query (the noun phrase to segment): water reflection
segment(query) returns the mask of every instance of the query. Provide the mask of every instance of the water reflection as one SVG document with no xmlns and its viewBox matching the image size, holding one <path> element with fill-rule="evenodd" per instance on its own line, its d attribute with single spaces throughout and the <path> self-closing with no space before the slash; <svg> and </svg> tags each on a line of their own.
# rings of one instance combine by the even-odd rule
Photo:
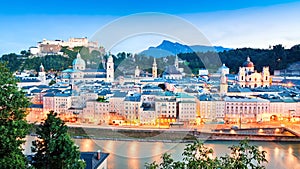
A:
<svg viewBox="0 0 300 169">
<path fill-rule="evenodd" d="M 108 159 L 108 168 L 111 169 L 138 168 L 144 168 L 144 164 L 147 162 L 149 163 L 155 161 L 160 162 L 160 155 L 166 152 L 171 154 L 175 160 L 182 160 L 182 153 L 185 147 L 185 143 L 173 143 L 151 142 L 125 141 L 100 140 L 80 139 L 75 139 L 75 143 L 80 146 L 80 151 L 96 151 L 100 149 L 111 154 Z M 296 143 L 286 143 L 264 142 L 252 142 L 250 143 L 259 146 L 259 150 L 267 151 L 266 157 L 269 162 L 266 166 L 271 169 L 275 168 L 286 169 L 300 169 L 300 144 Z M 231 151 L 227 148 L 233 144 L 237 145 L 238 142 L 225 141 L 221 142 L 217 141 L 209 141 L 205 143 L 205 146 L 213 148 L 214 152 L 214 156 L 221 156 Z M 27 137 L 26 145 L 24 145 L 26 154 L 30 153 L 31 141 L 35 138 L 31 137 Z"/>
<path fill-rule="evenodd" d="M 89 151 L 95 151 L 95 142 L 93 140 L 89 139 L 82 139 L 79 143 L 80 151 L 88 152 Z"/>
<path fill-rule="evenodd" d="M 159 161 L 160 157 L 163 147 L 163 143 L 161 142 L 156 142 L 153 144 L 153 148 L 151 150 L 151 154 L 153 154 L 153 158 L 152 156 L 151 161 Z"/>
</svg>

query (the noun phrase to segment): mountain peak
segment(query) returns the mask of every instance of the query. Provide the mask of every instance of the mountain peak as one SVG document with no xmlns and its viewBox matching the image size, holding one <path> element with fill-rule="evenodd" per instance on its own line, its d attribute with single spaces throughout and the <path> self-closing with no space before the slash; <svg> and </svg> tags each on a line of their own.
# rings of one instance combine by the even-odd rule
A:
<svg viewBox="0 0 300 169">
<path fill-rule="evenodd" d="M 171 55 L 175 55 L 181 53 L 203 52 L 213 51 L 218 52 L 220 52 L 226 50 L 231 50 L 228 48 L 224 48 L 221 46 L 214 47 L 214 46 L 195 45 L 191 46 L 181 44 L 178 42 L 172 42 L 167 40 L 163 40 L 161 44 L 155 47 L 150 47 L 146 50 L 142 51 L 141 54 L 148 56 L 159 57 L 163 57 Z"/>
</svg>

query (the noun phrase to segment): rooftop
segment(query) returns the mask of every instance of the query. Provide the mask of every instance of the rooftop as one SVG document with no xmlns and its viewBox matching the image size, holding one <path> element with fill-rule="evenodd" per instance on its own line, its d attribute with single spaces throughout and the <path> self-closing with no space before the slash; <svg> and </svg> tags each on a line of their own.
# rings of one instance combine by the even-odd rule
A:
<svg viewBox="0 0 300 169">
<path fill-rule="evenodd" d="M 267 102 L 269 101 L 264 99 L 258 98 L 254 98 L 239 96 L 227 96 L 226 98 L 225 96 L 225 101 L 228 102 L 233 102 L 231 101 L 238 102 Z"/>
<path fill-rule="evenodd" d="M 110 154 L 101 152 L 100 154 L 100 158 L 98 161 L 97 156 L 97 152 L 81 152 L 80 154 L 80 158 L 84 160 L 86 162 L 86 166 L 85 169 L 97 169 L 104 161 L 109 155 Z"/>
<path fill-rule="evenodd" d="M 113 94 L 115 95 L 111 96 L 117 98 L 122 98 L 126 97 L 127 93 L 126 92 L 114 91 Z"/>
<path fill-rule="evenodd" d="M 184 93 L 177 93 L 175 94 L 176 98 L 194 98 L 194 97 L 188 94 Z"/>
<path fill-rule="evenodd" d="M 87 70 L 83 70 L 83 72 L 101 72 L 105 73 L 107 71 L 104 69 L 85 69 Z"/>
<path fill-rule="evenodd" d="M 141 95 L 139 94 L 133 94 L 135 95 L 126 96 L 124 101 L 140 102 L 141 98 Z"/>
</svg>

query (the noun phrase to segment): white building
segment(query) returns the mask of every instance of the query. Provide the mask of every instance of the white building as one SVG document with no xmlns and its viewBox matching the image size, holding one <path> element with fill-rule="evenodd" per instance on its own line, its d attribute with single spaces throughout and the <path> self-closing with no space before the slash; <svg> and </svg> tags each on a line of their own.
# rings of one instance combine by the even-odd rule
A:
<svg viewBox="0 0 300 169">
<path fill-rule="evenodd" d="M 109 102 L 102 102 L 94 100 L 95 101 L 87 101 L 85 105 L 86 105 L 83 109 L 81 116 L 81 119 L 83 119 L 87 122 L 89 122 L 99 124 L 108 124 L 109 122 Z"/>
<path fill-rule="evenodd" d="M 78 53 L 76 58 L 72 63 L 72 69 L 67 69 L 63 71 L 61 77 L 62 81 L 67 82 L 71 84 L 73 84 L 77 82 L 93 82 L 100 81 L 113 82 L 114 80 L 114 64 L 112 56 L 110 55 L 107 62 L 107 69 L 86 69 L 86 65 L 85 61 L 81 58 L 80 54 Z"/>
<path fill-rule="evenodd" d="M 44 95 L 43 96 L 43 111 L 44 113 L 48 113 L 49 111 L 53 111 L 58 113 L 61 114 L 68 113 L 68 109 L 71 108 L 72 102 L 71 96 L 69 94 L 55 93 L 57 94 L 49 93 Z"/>
<path fill-rule="evenodd" d="M 140 124 L 147 125 L 155 125 L 157 124 L 156 119 L 157 121 L 156 113 L 156 109 L 155 111 L 154 105 L 153 105 L 150 103 L 142 103 L 142 107 L 139 115 Z"/>
<path fill-rule="evenodd" d="M 253 122 L 262 121 L 262 119 L 264 115 L 269 113 L 269 101 L 264 99 L 258 98 L 254 98 L 238 96 L 229 96 L 224 99 L 226 103 L 225 108 L 225 121 L 237 123 L 242 122 Z"/>
<path fill-rule="evenodd" d="M 200 76 L 208 76 L 209 73 L 207 69 L 201 68 L 203 69 L 199 69 L 198 74 Z"/>
<path fill-rule="evenodd" d="M 211 95 L 202 95 L 198 97 L 197 102 L 197 110 L 199 111 L 198 116 L 204 121 L 221 121 L 224 119 L 225 115 L 225 102 L 222 98 L 218 97 L 220 96 L 214 97 Z"/>
<path fill-rule="evenodd" d="M 260 87 L 269 87 L 270 83 L 270 76 L 269 67 L 263 67 L 263 71 L 260 73 L 258 73 L 255 69 L 254 71 L 254 66 L 253 61 L 252 63 L 249 57 L 248 57 L 246 62 L 244 62 L 243 66 L 239 68 L 238 76 L 237 79 L 237 83 L 242 87 L 247 87 L 251 88 Z"/>
<path fill-rule="evenodd" d="M 67 47 L 71 48 L 78 47 L 86 47 L 90 49 L 90 51 L 95 50 L 99 50 L 99 47 L 98 42 L 94 41 L 89 41 L 86 37 L 84 38 L 71 38 L 67 41 L 59 40 L 50 40 L 44 39 L 40 42 L 38 42 L 37 47 L 30 47 L 29 50 L 32 55 L 37 55 L 50 54 L 48 53 L 55 54 L 64 54 L 59 51 L 63 48 L 61 47 Z"/>
<path fill-rule="evenodd" d="M 142 104 L 141 99 L 141 95 L 139 94 L 131 94 L 133 95 L 126 96 L 124 100 L 124 114 L 126 119 L 131 123 L 139 123 L 139 121 L 141 110 L 141 106 Z"/>
<path fill-rule="evenodd" d="M 118 115 L 123 116 L 124 118 L 125 114 L 124 105 L 124 100 L 127 94 L 126 92 L 115 91 L 113 97 L 112 95 L 109 99 L 110 106 L 110 110 L 109 111 L 117 114 Z"/>
<path fill-rule="evenodd" d="M 178 117 L 179 121 L 195 122 L 196 118 L 196 104 L 195 97 L 193 96 L 191 96 L 185 93 L 177 93 L 176 96 L 176 101 L 178 105 Z"/>
<path fill-rule="evenodd" d="M 176 98 L 174 94 L 170 92 L 162 92 L 157 95 L 156 94 L 155 103 L 156 117 L 161 120 L 160 123 L 169 122 L 171 122 L 167 120 L 174 119 L 177 117 L 176 110 Z"/>
<path fill-rule="evenodd" d="M 218 74 L 225 74 L 225 75 L 229 74 L 230 70 L 224 63 L 218 70 Z"/>
</svg>

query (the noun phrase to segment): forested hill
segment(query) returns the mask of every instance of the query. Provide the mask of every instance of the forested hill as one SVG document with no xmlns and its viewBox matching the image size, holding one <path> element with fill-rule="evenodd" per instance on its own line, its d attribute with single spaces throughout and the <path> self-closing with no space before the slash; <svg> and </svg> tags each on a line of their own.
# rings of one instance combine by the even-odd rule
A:
<svg viewBox="0 0 300 169">
<path fill-rule="evenodd" d="M 223 64 L 224 62 L 228 68 L 229 66 L 231 73 L 237 73 L 239 68 L 246 60 L 248 56 L 250 57 L 255 66 L 256 70 L 261 71 L 263 66 L 269 66 L 272 74 L 274 70 L 285 69 L 291 64 L 300 61 L 300 45 L 296 45 L 289 49 L 284 49 L 283 45 L 277 45 L 270 49 L 259 49 L 247 48 L 235 49 L 227 51 L 216 53 L 211 52 L 201 53 L 192 53 L 178 54 L 179 58 L 185 60 L 189 63 L 189 67 L 195 72 L 197 68 L 201 67 L 205 68 L 200 58 L 209 58 L 210 55 L 219 55 L 220 58 Z"/>
<path fill-rule="evenodd" d="M 209 59 L 212 55 L 218 55 L 223 63 L 225 63 L 232 73 L 237 73 L 240 66 L 245 62 L 247 57 L 249 56 L 254 64 L 256 70 L 261 71 L 263 66 L 269 66 L 272 74 L 274 70 L 287 68 L 290 64 L 300 61 L 300 45 L 296 45 L 289 49 L 284 49 L 283 45 L 277 45 L 270 49 L 258 49 L 248 48 L 234 49 L 217 53 L 208 51 L 209 52 L 185 53 L 181 53 L 177 55 L 181 60 L 185 60 L 184 65 L 188 66 L 194 74 L 198 73 L 199 68 L 205 68 L 200 58 L 205 58 Z M 29 58 L 28 59 L 29 53 L 23 50 L 20 54 L 9 54 L 3 55 L 0 59 L 3 62 L 8 62 L 8 66 L 12 72 L 17 70 L 30 69 L 38 70 L 42 62 L 46 70 L 56 70 L 58 71 L 70 68 L 73 60 L 76 56 L 77 52 L 66 49 L 62 52 L 67 53 L 67 57 L 52 55 L 43 57 Z M 136 64 L 141 68 L 144 68 L 143 63 L 147 60 L 152 64 L 153 60 L 148 56 L 142 54 L 134 55 L 123 52 L 114 56 L 115 67 L 122 71 L 122 63 L 124 59 L 129 58 L 133 61 L 127 63 L 132 65 L 133 72 Z M 103 62 L 105 62 L 107 56 L 100 56 L 98 51 L 93 51 L 89 52 L 87 49 L 83 48 L 79 50 L 83 58 L 87 63 L 87 67 L 94 68 L 103 68 Z M 168 56 L 168 64 L 172 64 L 174 60 L 174 57 Z M 157 58 L 158 68 L 159 64 L 164 62 L 162 58 Z M 146 71 L 151 71 L 148 67 Z M 161 67 L 163 69 L 162 64 Z"/>
</svg>

